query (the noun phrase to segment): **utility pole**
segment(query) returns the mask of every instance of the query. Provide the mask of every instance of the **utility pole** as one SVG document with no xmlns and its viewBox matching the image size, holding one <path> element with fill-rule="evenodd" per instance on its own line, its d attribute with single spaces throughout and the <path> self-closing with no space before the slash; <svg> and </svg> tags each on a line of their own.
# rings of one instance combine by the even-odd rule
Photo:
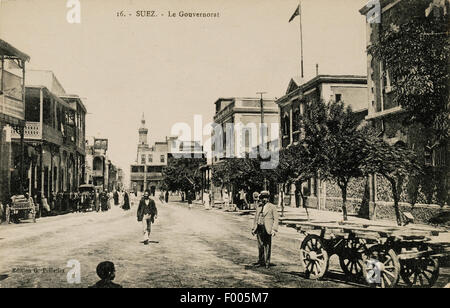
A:
<svg viewBox="0 0 450 308">
<path fill-rule="evenodd" d="M 301 4 L 301 0 L 299 0 L 299 7 L 298 5 L 299 11 L 299 19 L 300 31 L 300 35 L 301 53 L 301 78 L 305 77 L 304 76 L 303 58 L 303 43 L 302 26 L 302 13 Z"/>
<path fill-rule="evenodd" d="M 260 132 L 261 136 L 261 143 L 259 149 L 259 153 L 261 153 L 261 149 L 264 145 L 264 137 L 265 133 L 264 124 L 264 104 L 263 95 L 268 93 L 266 92 L 259 92 L 255 93 L 260 95 L 260 108 L 261 118 L 261 122 L 260 126 L 261 126 Z M 264 180 L 264 190 L 267 190 L 267 181 L 265 177 Z"/>
</svg>

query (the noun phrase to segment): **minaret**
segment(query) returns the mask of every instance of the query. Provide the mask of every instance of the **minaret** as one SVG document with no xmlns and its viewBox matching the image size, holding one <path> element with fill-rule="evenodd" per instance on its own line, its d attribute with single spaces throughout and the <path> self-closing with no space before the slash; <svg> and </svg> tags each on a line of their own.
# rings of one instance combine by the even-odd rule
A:
<svg viewBox="0 0 450 308">
<path fill-rule="evenodd" d="M 147 129 L 145 124 L 146 124 L 145 118 L 143 113 L 141 121 L 141 126 L 139 129 L 139 139 L 138 150 L 144 149 L 148 149 L 148 129 Z"/>
</svg>

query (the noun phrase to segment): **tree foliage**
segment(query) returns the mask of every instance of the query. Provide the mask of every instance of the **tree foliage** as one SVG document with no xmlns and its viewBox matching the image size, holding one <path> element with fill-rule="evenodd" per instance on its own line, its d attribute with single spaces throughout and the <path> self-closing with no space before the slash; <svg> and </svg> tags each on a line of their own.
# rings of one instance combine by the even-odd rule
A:
<svg viewBox="0 0 450 308">
<path fill-rule="evenodd" d="M 364 137 L 359 130 L 361 120 L 353 112 L 350 106 L 345 107 L 344 103 L 332 101 L 327 105 L 328 113 L 328 117 L 326 122 L 328 130 L 328 137 L 324 143 L 326 159 L 326 163 L 323 169 L 323 177 L 330 179 L 337 183 L 341 191 L 343 202 L 342 207 L 344 220 L 347 220 L 347 210 L 346 206 L 347 198 L 347 190 L 350 179 L 363 176 L 362 165 L 364 157 L 363 147 L 364 143 Z"/>
<path fill-rule="evenodd" d="M 431 1 L 404 0 L 396 10 L 390 10 L 389 25 L 384 24 L 379 40 L 372 44 L 369 51 L 375 58 L 381 60 L 388 69 L 391 82 L 395 93 L 393 97 L 394 102 L 407 111 L 406 116 L 410 123 L 419 121 L 428 131 L 433 131 L 435 136 L 439 139 L 448 137 L 449 125 L 448 95 L 449 85 L 449 58 L 450 50 L 448 37 L 450 24 L 448 14 L 432 14 L 426 18 L 425 12 Z"/>
<path fill-rule="evenodd" d="M 271 181 L 275 180 L 275 175 L 272 170 L 261 169 L 261 163 L 259 159 L 245 158 L 230 158 L 213 165 L 213 175 L 212 179 L 215 186 L 231 186 L 238 190 L 243 189 L 251 191 L 259 191 L 263 189 L 264 185 L 264 180 Z"/>
<path fill-rule="evenodd" d="M 179 191 L 197 190 L 201 187 L 202 179 L 201 171 L 198 169 L 207 162 L 202 158 L 173 158 L 173 157 L 168 160 L 168 164 L 163 170 L 163 184 L 164 188 L 172 191 L 181 190 Z"/>
<path fill-rule="evenodd" d="M 402 216 L 400 212 L 399 205 L 400 196 L 402 191 L 402 187 L 403 181 L 408 177 L 418 176 L 421 172 L 420 164 L 417 161 L 417 157 L 413 150 L 409 149 L 406 145 L 399 143 L 392 145 L 390 145 L 370 131 L 365 131 L 369 133 L 365 137 L 364 156 L 362 167 L 363 172 L 367 175 L 372 174 L 379 174 L 386 178 L 391 185 L 397 222 L 400 226 L 402 223 Z"/>
</svg>

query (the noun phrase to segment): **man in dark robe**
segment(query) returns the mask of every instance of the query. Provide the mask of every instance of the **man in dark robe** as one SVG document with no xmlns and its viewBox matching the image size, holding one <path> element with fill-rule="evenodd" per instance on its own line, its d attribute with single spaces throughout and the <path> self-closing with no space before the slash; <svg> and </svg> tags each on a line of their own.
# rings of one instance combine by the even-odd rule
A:
<svg viewBox="0 0 450 308">
<path fill-rule="evenodd" d="M 106 190 L 102 191 L 99 197 L 100 198 L 101 208 L 102 211 L 107 211 L 108 209 L 108 201 L 109 199 L 108 194 Z"/>
<path fill-rule="evenodd" d="M 125 191 L 124 194 L 124 203 L 122 207 L 123 210 L 129 210 L 130 208 L 129 197 L 128 192 Z"/>
<path fill-rule="evenodd" d="M 117 190 L 115 191 L 114 192 L 113 197 L 114 199 L 114 203 L 115 205 L 119 205 L 119 195 Z"/>
</svg>

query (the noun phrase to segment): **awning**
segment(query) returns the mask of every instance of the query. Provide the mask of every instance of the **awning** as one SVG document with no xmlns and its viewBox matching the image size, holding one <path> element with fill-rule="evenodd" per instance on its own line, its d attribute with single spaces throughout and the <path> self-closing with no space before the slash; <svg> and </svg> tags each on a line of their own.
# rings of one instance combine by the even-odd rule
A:
<svg viewBox="0 0 450 308">
<path fill-rule="evenodd" d="M 17 49 L 5 41 L 4 41 L 0 39 L 0 55 L 6 56 L 9 57 L 13 57 L 21 59 L 23 61 L 29 61 L 30 59 L 30 57 L 26 54 Z"/>
</svg>

